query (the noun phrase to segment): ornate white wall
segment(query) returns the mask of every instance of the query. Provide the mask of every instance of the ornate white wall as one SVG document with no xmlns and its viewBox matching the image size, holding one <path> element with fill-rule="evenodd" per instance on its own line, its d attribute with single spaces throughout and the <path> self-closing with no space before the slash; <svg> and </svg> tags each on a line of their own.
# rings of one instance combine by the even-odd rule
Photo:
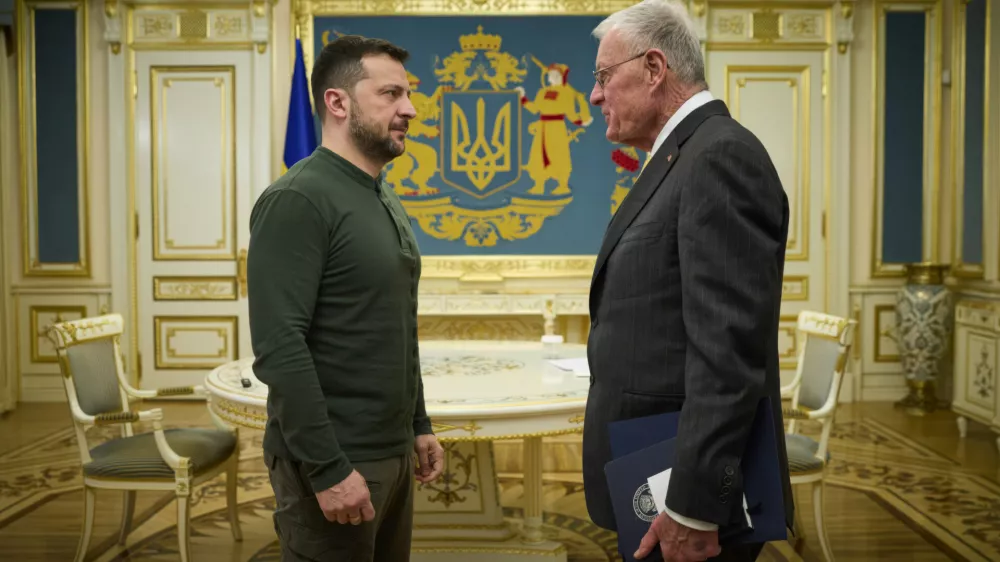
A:
<svg viewBox="0 0 1000 562">
<path fill-rule="evenodd" d="M 954 270 L 945 283 L 961 298 L 1000 300 L 1000 181 L 1000 152 L 997 145 L 1000 111 L 988 114 L 989 153 L 985 155 L 982 213 L 983 258 L 977 268 L 962 264 L 956 245 L 965 225 L 956 207 L 961 204 L 962 129 L 957 117 L 965 104 L 962 48 L 967 0 L 879 1 L 857 5 L 851 97 L 853 101 L 850 141 L 853 162 L 850 174 L 853 197 L 850 218 L 850 305 L 853 316 L 860 321 L 859 339 L 862 344 L 854 349 L 855 371 L 865 374 L 854 381 L 856 395 L 863 400 L 897 400 L 907 393 L 897 340 L 895 304 L 897 292 L 905 281 L 902 264 L 884 264 L 882 236 L 885 214 L 899 211 L 885 205 L 885 187 L 879 175 L 887 160 L 879 142 L 888 133 L 880 127 L 894 99 L 885 99 L 886 84 L 874 80 L 886 72 L 886 15 L 899 12 L 927 14 L 924 72 L 924 92 L 928 99 L 923 113 L 924 153 L 914 161 L 926 165 L 925 183 L 915 186 L 910 196 L 923 200 L 923 215 L 918 217 L 921 253 L 915 260 L 951 264 Z M 991 4 L 992 42 L 989 46 L 990 83 L 984 105 L 1000 108 L 1000 47 L 997 23 L 1000 10 Z M 955 353 L 966 354 L 965 345 L 953 346 L 945 362 L 945 376 L 938 394 L 946 398 L 951 395 L 951 370 Z"/>
<path fill-rule="evenodd" d="M 446 3 L 264 0 L 163 5 L 108 0 L 87 3 L 87 34 L 78 38 L 86 50 L 83 138 L 87 140 L 85 178 L 87 274 L 70 277 L 25 266 L 25 242 L 36 236 L 37 222 L 22 210 L 31 190 L 22 188 L 15 142 L 0 142 L 4 280 L 0 350 L 8 373 L 0 375 L 0 408 L 5 393 L 27 400 L 63 399 L 50 346 L 36 330 L 55 319 L 113 311 L 126 315 L 129 336 L 125 341 L 130 376 L 144 386 L 192 382 L 202 368 L 250 352 L 240 275 L 241 252 L 247 245 L 246 213 L 255 198 L 280 171 L 296 22 L 309 46 L 310 15 L 349 10 L 413 9 Z M 893 401 L 906 392 L 892 332 L 894 294 L 903 279 L 879 271 L 877 157 L 872 114 L 882 110 L 872 76 L 884 59 L 874 43 L 876 6 L 873 2 L 814 0 L 787 2 L 692 0 L 689 4 L 703 38 L 713 93 L 739 105 L 742 120 L 759 131 L 785 174 L 795 208 L 793 243 L 786 275 L 784 324 L 790 326 L 798 309 L 818 309 L 860 320 L 860 336 L 844 398 Z M 555 264 L 516 259 L 430 259 L 422 286 L 423 332 L 434 335 L 525 336 L 554 328 L 579 341 L 587 335 L 586 298 L 592 260 L 569 260 Z M 889 2 L 894 9 L 931 10 L 941 27 L 931 36 L 928 91 L 935 94 L 928 123 L 937 147 L 927 154 L 942 178 L 926 187 L 926 198 L 935 204 L 921 220 L 928 237 L 927 259 L 953 260 L 952 241 L 962 225 L 953 213 L 953 92 L 943 80 L 955 64 L 952 48 L 957 0 Z M 952 281 L 965 295 L 1000 297 L 1000 221 L 986 221 L 983 278 Z M 18 123 L 16 72 L 11 71 L 0 101 L 1 123 Z M 451 8 L 488 12 L 505 1 L 447 2 Z M 788 373 L 794 365 L 794 334 L 785 330 L 781 349 Z M 984 193 L 984 206 L 1000 215 L 1000 199 L 994 187 Z M 989 116 L 995 140 L 1000 120 L 999 110 Z M 990 97 L 1000 107 L 1000 86 L 990 86 Z M 777 134 L 764 131 L 764 124 L 780 124 Z M 15 139 L 20 127 L 0 127 Z M 591 9 L 615 2 L 584 2 Z M 191 212 L 178 212 L 181 204 L 195 204 Z M 46 0 L 26 0 L 22 5 L 43 5 Z M 808 163 L 808 176 L 794 166 Z M 1000 157 L 988 158 L 995 171 Z"/>
</svg>

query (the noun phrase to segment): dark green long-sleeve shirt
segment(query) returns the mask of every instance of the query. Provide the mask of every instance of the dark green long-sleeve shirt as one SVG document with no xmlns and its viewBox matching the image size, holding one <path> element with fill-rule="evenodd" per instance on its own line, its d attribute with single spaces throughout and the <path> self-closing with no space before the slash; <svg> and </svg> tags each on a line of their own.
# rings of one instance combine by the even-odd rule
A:
<svg viewBox="0 0 1000 562">
<path fill-rule="evenodd" d="M 417 244 L 401 203 L 390 188 L 326 148 L 320 147 L 311 155 L 295 165 L 260 196 L 251 214 L 247 269 L 250 325 L 256 378 L 268 386 L 268 419 L 262 448 L 275 456 L 306 462 L 314 491 L 326 490 L 350 474 L 354 462 L 412 453 L 414 436 L 432 432 L 424 406 L 417 339 L 417 291 L 421 263 Z"/>
</svg>

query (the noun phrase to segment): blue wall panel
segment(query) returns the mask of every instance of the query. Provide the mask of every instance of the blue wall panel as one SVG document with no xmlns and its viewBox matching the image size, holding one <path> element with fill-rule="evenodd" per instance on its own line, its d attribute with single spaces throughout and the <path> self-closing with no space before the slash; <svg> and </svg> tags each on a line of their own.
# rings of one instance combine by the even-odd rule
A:
<svg viewBox="0 0 1000 562">
<path fill-rule="evenodd" d="M 981 264 L 983 259 L 983 195 L 985 104 L 986 8 L 986 0 L 973 0 L 966 5 L 965 87 L 964 110 L 964 137 L 963 172 L 964 176 L 961 251 L 962 263 Z"/>
<path fill-rule="evenodd" d="M 924 161 L 924 124 L 925 72 L 924 63 L 926 15 L 921 12 L 890 12 L 886 16 L 884 71 L 885 75 L 884 118 L 882 125 L 884 131 L 883 210 L 882 262 L 887 263 L 905 263 L 922 261 Z"/>
<path fill-rule="evenodd" d="M 41 263 L 74 263 L 80 261 L 80 219 L 78 139 L 78 113 L 84 109 L 77 107 L 78 93 L 78 51 L 77 14 L 74 10 L 58 9 L 37 9 L 35 13 L 34 43 L 35 59 L 35 128 L 37 164 L 37 216 L 38 258 Z"/>
<path fill-rule="evenodd" d="M 598 42 L 589 35 L 602 16 L 475 17 L 471 16 L 427 17 L 394 16 L 390 17 L 318 17 L 314 19 L 315 56 L 339 34 L 356 34 L 387 39 L 411 51 L 406 70 L 419 82 L 413 97 L 421 124 L 411 124 L 407 142 L 408 152 L 387 166 L 386 177 L 400 195 L 409 212 L 423 253 L 430 255 L 596 255 L 612 211 L 612 198 L 617 186 L 631 187 L 635 174 L 615 164 L 611 156 L 619 147 L 605 139 L 606 126 L 598 108 L 589 105 Z M 545 88 L 548 69 L 552 65 L 567 77 L 568 87 Z M 493 136 L 497 130 L 506 131 L 501 111 L 509 111 L 510 135 Z M 559 189 L 559 172 L 569 170 L 567 185 Z M 522 87 L 529 104 L 520 105 L 517 87 Z M 588 127 L 573 123 L 593 118 Z M 538 191 L 533 175 L 543 184 Z M 477 114 L 481 98 L 483 115 Z"/>
</svg>

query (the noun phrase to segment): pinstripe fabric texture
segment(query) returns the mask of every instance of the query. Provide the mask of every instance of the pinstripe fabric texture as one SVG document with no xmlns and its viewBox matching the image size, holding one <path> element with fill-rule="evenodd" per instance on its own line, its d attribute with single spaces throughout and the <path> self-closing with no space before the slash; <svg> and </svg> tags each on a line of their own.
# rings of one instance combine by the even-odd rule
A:
<svg viewBox="0 0 1000 562">
<path fill-rule="evenodd" d="M 153 433 L 146 433 L 126 438 L 114 439 L 91 449 L 92 462 L 83 465 L 84 474 L 88 476 L 121 479 L 133 478 L 150 479 L 155 478 L 174 479 L 175 475 L 172 469 L 167 465 L 158 451 Z M 166 429 L 164 434 L 170 447 L 181 457 L 191 457 L 192 475 L 198 475 L 217 466 L 230 456 L 237 444 L 235 434 L 226 431 L 210 429 L 193 428 L 189 429 Z"/>
<path fill-rule="evenodd" d="M 839 341 L 809 335 L 806 342 L 802 359 L 803 371 L 802 384 L 799 396 L 799 405 L 812 410 L 818 409 L 825 405 L 830 395 L 834 374 L 840 351 Z"/>
<path fill-rule="evenodd" d="M 823 467 L 824 462 L 817 458 L 816 454 L 819 448 L 819 443 L 810 437 L 799 434 L 786 434 L 785 437 L 789 468 L 791 474 L 801 473 L 815 471 Z M 826 456 L 826 461 L 829 462 L 830 454 L 828 450 Z"/>
<path fill-rule="evenodd" d="M 614 530 L 615 522 L 603 470 L 611 455 L 606 425 L 612 421 L 681 410 L 676 464 L 671 477 L 666 505 L 679 514 L 724 526 L 742 515 L 740 464 L 747 432 L 759 399 L 769 395 L 773 404 L 788 525 L 792 527 L 793 513 L 781 412 L 777 334 L 789 210 L 787 198 L 767 152 L 757 138 L 731 118 L 723 101 L 716 100 L 700 107 L 681 122 L 660 147 L 608 226 L 592 280 L 590 303 L 592 326 L 587 350 L 592 379 L 584 427 L 584 475 L 588 509 L 595 524 Z"/>
<path fill-rule="evenodd" d="M 89 415 L 120 411 L 122 407 L 122 399 L 117 377 L 113 341 L 107 338 L 71 346 L 66 349 L 67 360 L 73 377 L 78 402 L 82 410 Z"/>
</svg>

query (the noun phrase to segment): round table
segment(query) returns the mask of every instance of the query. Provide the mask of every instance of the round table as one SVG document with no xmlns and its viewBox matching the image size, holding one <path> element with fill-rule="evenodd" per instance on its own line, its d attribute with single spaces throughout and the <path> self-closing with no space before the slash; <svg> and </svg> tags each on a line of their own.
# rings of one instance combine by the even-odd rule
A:
<svg viewBox="0 0 1000 562">
<path fill-rule="evenodd" d="M 427 484 L 416 483 L 413 557 L 445 561 L 450 560 L 529 558 L 564 561 L 567 553 L 563 545 L 547 540 L 542 533 L 542 437 L 581 432 L 590 376 L 552 364 L 551 359 L 581 359 L 586 357 L 585 345 L 563 344 L 552 347 L 532 342 L 461 341 L 421 341 L 420 350 L 425 403 L 434 431 L 446 452 L 444 473 L 437 481 Z M 267 387 L 252 374 L 253 358 L 246 358 L 219 366 L 206 377 L 210 412 L 230 424 L 263 430 L 266 420 Z M 511 528 L 503 518 L 493 454 L 493 441 L 522 439 L 524 459 L 524 525 L 520 531 Z M 249 389 L 242 385 L 243 378 L 250 382 Z"/>
</svg>

